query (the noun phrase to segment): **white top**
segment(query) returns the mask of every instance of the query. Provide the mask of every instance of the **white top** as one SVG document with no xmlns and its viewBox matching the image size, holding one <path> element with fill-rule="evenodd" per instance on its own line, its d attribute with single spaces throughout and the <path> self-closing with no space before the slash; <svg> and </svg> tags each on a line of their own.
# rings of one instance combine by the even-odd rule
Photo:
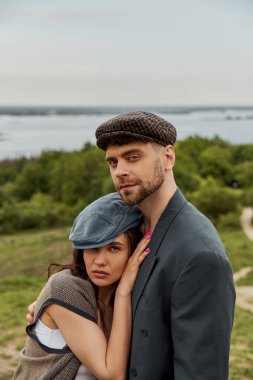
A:
<svg viewBox="0 0 253 380">
<path fill-rule="evenodd" d="M 41 343 L 50 348 L 54 348 L 59 349 L 63 348 L 66 344 L 66 342 L 59 329 L 52 329 L 48 327 L 39 319 L 36 323 L 35 326 L 35 331 L 38 338 Z M 75 380 L 97 380 L 94 376 L 85 366 L 81 364 L 75 378 Z"/>
</svg>

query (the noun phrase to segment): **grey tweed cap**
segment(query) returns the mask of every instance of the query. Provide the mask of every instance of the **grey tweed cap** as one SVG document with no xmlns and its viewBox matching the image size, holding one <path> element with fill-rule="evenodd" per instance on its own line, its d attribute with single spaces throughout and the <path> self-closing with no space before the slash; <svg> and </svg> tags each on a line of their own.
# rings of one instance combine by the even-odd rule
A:
<svg viewBox="0 0 253 380">
<path fill-rule="evenodd" d="M 96 141 L 97 145 L 100 149 L 105 150 L 115 138 L 120 139 L 121 144 L 124 144 L 124 137 L 128 136 L 136 140 L 155 142 L 164 146 L 169 145 L 175 145 L 177 135 L 176 128 L 171 123 L 160 117 L 152 113 L 141 111 L 135 111 L 121 114 L 105 122 L 98 127 L 96 131 Z"/>
<path fill-rule="evenodd" d="M 78 249 L 97 248 L 108 244 L 114 240 L 119 235 L 131 228 L 140 226 L 141 222 L 141 213 L 137 207 L 131 207 L 126 205 L 122 200 L 119 194 L 115 192 L 102 197 L 93 202 L 86 207 L 84 209 L 76 218 L 72 227 L 69 238 L 72 242 L 72 247 Z"/>
</svg>

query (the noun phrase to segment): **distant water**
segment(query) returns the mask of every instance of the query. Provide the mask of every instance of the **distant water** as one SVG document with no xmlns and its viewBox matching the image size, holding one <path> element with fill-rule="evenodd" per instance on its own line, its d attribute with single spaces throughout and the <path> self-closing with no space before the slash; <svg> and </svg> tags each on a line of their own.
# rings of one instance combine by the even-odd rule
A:
<svg viewBox="0 0 253 380">
<path fill-rule="evenodd" d="M 15 158 L 24 155 L 28 157 L 39 155 L 43 150 L 63 150 L 68 151 L 81 149 L 85 142 L 95 143 L 95 129 L 103 122 L 120 113 L 136 109 L 140 109 L 156 113 L 176 125 L 179 141 L 191 135 L 198 135 L 204 137 L 211 138 L 216 135 L 223 139 L 232 143 L 253 143 L 253 107 L 137 107 L 58 107 L 0 107 L 0 160 L 7 158 Z"/>
</svg>

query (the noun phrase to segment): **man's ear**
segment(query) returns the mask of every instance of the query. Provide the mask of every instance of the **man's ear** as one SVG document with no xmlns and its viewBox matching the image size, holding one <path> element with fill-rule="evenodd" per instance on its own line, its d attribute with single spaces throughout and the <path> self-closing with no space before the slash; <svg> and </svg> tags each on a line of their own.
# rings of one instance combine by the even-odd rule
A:
<svg viewBox="0 0 253 380">
<path fill-rule="evenodd" d="M 165 164 L 166 166 L 164 167 L 168 170 L 172 169 L 175 163 L 175 154 L 174 147 L 172 145 L 168 145 L 164 147 L 164 151 Z"/>
</svg>

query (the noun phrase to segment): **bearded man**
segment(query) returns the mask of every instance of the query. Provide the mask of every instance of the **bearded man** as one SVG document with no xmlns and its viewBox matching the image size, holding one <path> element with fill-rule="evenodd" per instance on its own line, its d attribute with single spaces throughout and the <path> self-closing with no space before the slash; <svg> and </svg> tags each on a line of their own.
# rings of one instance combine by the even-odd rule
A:
<svg viewBox="0 0 253 380">
<path fill-rule="evenodd" d="M 149 246 L 150 252 L 140 269 L 132 297 L 133 323 L 133 333 L 128 378 L 144 380 L 226 380 L 228 376 L 230 339 L 234 316 L 235 292 L 231 267 L 224 247 L 212 223 L 192 205 L 187 201 L 177 186 L 173 174 L 175 159 L 174 144 L 176 140 L 176 130 L 173 125 L 155 114 L 139 111 L 122 114 L 104 123 L 96 130 L 97 146 L 106 152 L 106 158 L 115 187 L 127 205 L 137 205 L 143 214 L 144 232 L 153 230 L 152 238 Z"/>
</svg>

